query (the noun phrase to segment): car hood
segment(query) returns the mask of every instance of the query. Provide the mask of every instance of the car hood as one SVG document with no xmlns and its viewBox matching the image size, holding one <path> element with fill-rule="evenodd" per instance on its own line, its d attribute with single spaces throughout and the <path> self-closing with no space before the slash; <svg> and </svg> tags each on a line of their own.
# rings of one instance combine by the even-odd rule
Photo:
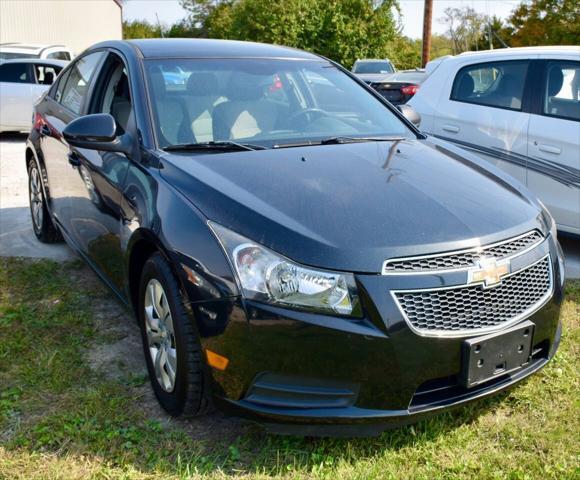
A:
<svg viewBox="0 0 580 480">
<path fill-rule="evenodd" d="M 503 240 L 541 226 L 541 207 L 525 189 L 498 170 L 441 141 L 405 140 L 394 142 L 375 142 L 210 154 L 163 154 L 160 164 L 160 174 L 208 218 L 305 265 L 355 272 L 379 272 L 386 258 L 447 251 Z"/>
</svg>

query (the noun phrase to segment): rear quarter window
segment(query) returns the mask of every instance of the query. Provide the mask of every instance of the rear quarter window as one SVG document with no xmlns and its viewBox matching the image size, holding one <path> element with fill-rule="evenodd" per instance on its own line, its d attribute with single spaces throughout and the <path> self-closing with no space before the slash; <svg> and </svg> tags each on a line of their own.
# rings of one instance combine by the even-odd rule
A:
<svg viewBox="0 0 580 480">
<path fill-rule="evenodd" d="M 64 60 L 67 61 L 71 59 L 71 58 L 69 53 L 65 51 L 58 51 L 56 52 L 48 53 L 47 58 L 50 59 Z"/>
</svg>

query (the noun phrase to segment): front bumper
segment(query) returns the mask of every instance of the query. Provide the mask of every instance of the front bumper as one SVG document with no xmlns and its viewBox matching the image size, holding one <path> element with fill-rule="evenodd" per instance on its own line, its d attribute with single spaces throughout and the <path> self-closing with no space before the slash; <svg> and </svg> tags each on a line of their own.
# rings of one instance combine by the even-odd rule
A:
<svg viewBox="0 0 580 480">
<path fill-rule="evenodd" d="M 238 299 L 195 306 L 194 313 L 198 319 L 208 312 L 227 312 L 227 320 L 219 322 L 220 329 L 212 328 L 209 316 L 200 323 L 204 347 L 228 358 L 230 362 L 225 371 L 212 370 L 216 403 L 227 412 L 259 422 L 275 433 L 310 435 L 365 435 L 376 434 L 387 428 L 417 421 L 433 414 L 504 390 L 542 368 L 556 353 L 561 335 L 560 308 L 563 295 L 563 278 L 558 259 L 557 244 L 548 238 L 544 249 L 551 252 L 554 289 L 551 300 L 526 319 L 534 323 L 533 356 L 524 368 L 469 389 L 460 386 L 461 350 L 465 337 L 422 337 L 411 331 L 388 292 L 400 288 L 413 288 L 412 282 L 428 283 L 443 280 L 426 275 L 399 278 L 395 276 L 367 275 L 356 277 L 366 315 L 362 320 L 353 320 L 279 308 Z"/>
</svg>

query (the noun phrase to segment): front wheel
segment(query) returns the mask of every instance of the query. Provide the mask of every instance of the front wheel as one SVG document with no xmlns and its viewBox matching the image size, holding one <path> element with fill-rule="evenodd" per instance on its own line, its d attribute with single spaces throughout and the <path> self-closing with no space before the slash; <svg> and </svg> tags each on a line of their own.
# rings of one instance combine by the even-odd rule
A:
<svg viewBox="0 0 580 480">
<path fill-rule="evenodd" d="M 44 243 L 55 243 L 62 239 L 60 233 L 55 226 L 51 218 L 47 207 L 46 200 L 42 186 L 42 177 L 35 161 L 31 160 L 28 166 L 30 210 L 33 230 L 37 238 Z"/>
<path fill-rule="evenodd" d="M 183 304 L 182 296 L 177 282 L 168 264 L 160 254 L 156 253 L 149 258 L 144 266 L 140 282 L 139 297 L 139 319 L 145 356 L 149 375 L 155 395 L 163 408 L 173 416 L 196 416 L 206 412 L 208 405 L 208 390 L 200 342 L 194 325 Z"/>
</svg>

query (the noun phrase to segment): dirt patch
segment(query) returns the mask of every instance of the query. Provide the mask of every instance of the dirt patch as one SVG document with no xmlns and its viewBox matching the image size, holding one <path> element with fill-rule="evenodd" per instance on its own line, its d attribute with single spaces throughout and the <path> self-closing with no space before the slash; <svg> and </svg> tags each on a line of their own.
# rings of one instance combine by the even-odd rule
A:
<svg viewBox="0 0 580 480">
<path fill-rule="evenodd" d="M 184 431 L 194 439 L 217 441 L 231 441 L 252 427 L 239 419 L 228 417 L 214 409 L 202 417 L 184 420 L 171 417 L 161 408 L 151 387 L 147 372 L 140 331 L 132 312 L 128 311 L 108 290 L 88 267 L 83 266 L 71 272 L 74 281 L 84 286 L 91 294 L 92 300 L 90 306 L 98 335 L 104 341 L 94 345 L 87 351 L 87 357 L 90 367 L 107 378 L 125 385 L 135 399 L 136 407 L 145 412 L 146 416 L 159 422 L 166 427 L 174 426 Z"/>
</svg>

